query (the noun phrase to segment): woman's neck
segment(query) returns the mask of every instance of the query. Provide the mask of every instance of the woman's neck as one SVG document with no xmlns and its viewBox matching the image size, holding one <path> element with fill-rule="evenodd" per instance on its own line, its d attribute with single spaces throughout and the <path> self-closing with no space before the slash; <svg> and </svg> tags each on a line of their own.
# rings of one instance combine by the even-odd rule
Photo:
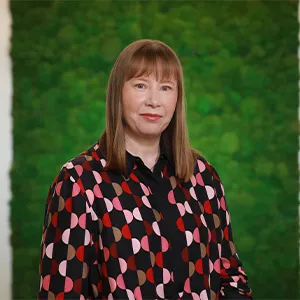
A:
<svg viewBox="0 0 300 300">
<path fill-rule="evenodd" d="M 150 139 L 139 139 L 133 138 L 129 135 L 125 134 L 125 147 L 128 152 L 135 156 L 137 156 L 141 158 L 145 165 L 150 169 L 152 169 L 158 159 L 158 158 L 160 154 L 160 138 Z"/>
</svg>

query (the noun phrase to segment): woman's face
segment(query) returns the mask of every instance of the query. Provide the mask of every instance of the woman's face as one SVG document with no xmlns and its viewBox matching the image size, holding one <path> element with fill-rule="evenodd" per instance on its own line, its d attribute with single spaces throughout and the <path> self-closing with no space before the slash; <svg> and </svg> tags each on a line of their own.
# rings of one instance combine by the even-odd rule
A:
<svg viewBox="0 0 300 300">
<path fill-rule="evenodd" d="M 147 138 L 154 137 L 160 137 L 161 133 L 163 132 L 170 122 L 174 113 L 176 106 L 178 94 L 177 83 L 175 80 L 169 80 L 161 82 L 156 81 L 155 76 L 143 76 L 138 78 L 133 78 L 123 84 L 122 95 L 122 104 L 123 118 L 125 122 L 125 131 L 131 135 L 136 136 L 139 138 L 143 137 Z"/>
</svg>

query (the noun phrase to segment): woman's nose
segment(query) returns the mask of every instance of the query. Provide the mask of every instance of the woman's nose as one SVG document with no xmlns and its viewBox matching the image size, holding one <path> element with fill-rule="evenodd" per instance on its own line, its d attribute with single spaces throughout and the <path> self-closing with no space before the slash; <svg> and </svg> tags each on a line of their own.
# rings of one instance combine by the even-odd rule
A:
<svg viewBox="0 0 300 300">
<path fill-rule="evenodd" d="M 160 101 L 160 98 L 159 91 L 158 91 L 155 89 L 150 89 L 148 94 L 147 97 L 147 102 L 149 105 L 153 105 L 155 106 L 159 105 Z"/>
</svg>

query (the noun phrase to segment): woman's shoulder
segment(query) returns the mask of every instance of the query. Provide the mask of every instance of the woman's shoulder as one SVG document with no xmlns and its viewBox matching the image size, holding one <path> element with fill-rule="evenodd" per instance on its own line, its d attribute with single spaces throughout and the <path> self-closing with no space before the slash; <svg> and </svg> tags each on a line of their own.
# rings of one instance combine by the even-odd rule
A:
<svg viewBox="0 0 300 300">
<path fill-rule="evenodd" d="M 219 176 L 215 168 L 210 162 L 210 161 L 201 154 L 198 153 L 197 156 L 196 160 L 195 173 L 194 175 L 197 176 L 197 173 L 200 173 L 201 176 L 208 179 L 208 177 L 211 177 L 213 179 L 215 179 L 220 180 Z"/>
<path fill-rule="evenodd" d="M 73 157 L 64 162 L 60 169 L 60 172 L 67 172 L 71 175 L 76 177 L 80 177 L 83 172 L 94 171 L 100 172 L 103 168 L 104 167 L 106 162 L 103 155 L 102 154 L 99 150 L 99 147 L 98 142 L 90 146 Z"/>
</svg>

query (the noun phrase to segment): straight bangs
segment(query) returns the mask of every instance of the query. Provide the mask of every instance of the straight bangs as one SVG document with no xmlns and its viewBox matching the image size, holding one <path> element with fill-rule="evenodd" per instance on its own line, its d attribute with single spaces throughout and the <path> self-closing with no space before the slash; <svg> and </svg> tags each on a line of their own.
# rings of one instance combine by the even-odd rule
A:
<svg viewBox="0 0 300 300">
<path fill-rule="evenodd" d="M 180 80 L 180 63 L 170 50 L 169 51 L 160 47 L 142 47 L 136 51 L 128 62 L 124 78 L 125 82 L 131 79 L 140 77 L 153 75 L 157 81 L 161 82 L 164 81 L 174 80 L 177 85 Z"/>
</svg>

